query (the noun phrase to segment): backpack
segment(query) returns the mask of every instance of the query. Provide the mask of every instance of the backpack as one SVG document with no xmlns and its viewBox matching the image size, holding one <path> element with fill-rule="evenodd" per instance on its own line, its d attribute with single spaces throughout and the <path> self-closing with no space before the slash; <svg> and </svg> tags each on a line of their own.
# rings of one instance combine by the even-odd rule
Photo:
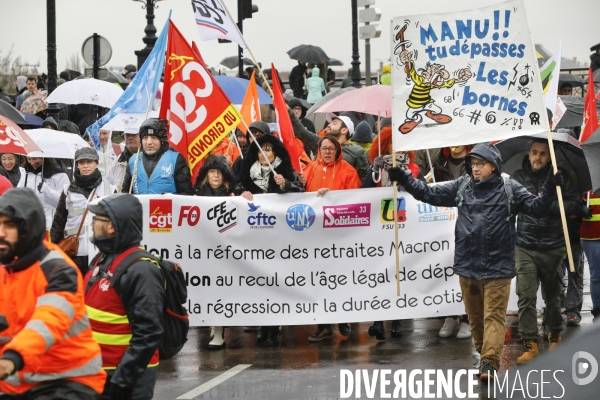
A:
<svg viewBox="0 0 600 400">
<path fill-rule="evenodd" d="M 158 348 L 160 360 L 170 359 L 180 351 L 187 340 L 187 335 L 189 328 L 189 317 L 187 312 L 183 305 L 187 302 L 187 288 L 184 273 L 179 265 L 161 258 L 138 247 L 134 247 L 127 250 L 120 254 L 113 262 L 117 264 L 116 270 L 112 280 L 111 286 L 118 282 L 120 277 L 131 265 L 140 260 L 146 260 L 154 263 L 159 266 L 164 279 L 165 286 L 164 322 L 163 327 L 164 333 Z"/>
<path fill-rule="evenodd" d="M 506 174 L 502 174 L 504 185 L 504 189 L 507 196 L 508 204 L 508 213 L 507 222 L 513 217 L 513 213 L 515 204 L 514 196 L 510 179 Z M 458 179 L 462 180 L 461 181 L 458 188 L 456 197 L 455 199 L 457 207 L 462 206 L 464 198 L 464 192 L 466 188 L 471 181 L 469 175 L 466 175 Z"/>
</svg>

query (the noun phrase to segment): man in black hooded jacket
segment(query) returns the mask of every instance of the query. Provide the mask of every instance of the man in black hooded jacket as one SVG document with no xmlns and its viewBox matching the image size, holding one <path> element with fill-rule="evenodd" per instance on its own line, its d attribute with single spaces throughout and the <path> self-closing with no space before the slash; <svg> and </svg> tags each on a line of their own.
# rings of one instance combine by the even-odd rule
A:
<svg viewBox="0 0 600 400">
<path fill-rule="evenodd" d="M 534 195 L 516 181 L 510 180 L 514 203 L 510 205 L 501 171 L 503 164 L 499 150 L 491 143 L 481 143 L 476 145 L 466 158 L 466 171 L 468 175 L 455 180 L 430 186 L 414 178 L 410 172 L 406 173 L 399 167 L 389 168 L 388 173 L 390 179 L 399 183 L 416 199 L 435 206 L 458 207 L 458 215 L 455 231 L 455 252 L 453 270 L 459 277 L 462 295 L 476 349 L 481 355 L 480 380 L 493 379 L 499 367 L 505 337 L 505 316 L 509 298 L 511 281 L 515 274 L 515 233 L 514 212 L 540 216 L 547 212 L 555 195 L 555 186 L 562 183 L 562 175 L 560 171 L 555 175 L 549 173 L 539 196 Z M 461 186 L 467 178 L 468 185 Z"/>
<path fill-rule="evenodd" d="M 158 265 L 146 259 L 139 259 L 125 269 L 118 259 L 122 254 L 139 247 L 142 239 L 143 221 L 143 211 L 141 203 L 135 196 L 127 194 L 115 194 L 93 201 L 89 206 L 89 211 L 94 214 L 92 243 L 99 249 L 100 253 L 92 262 L 85 278 L 86 288 L 85 300 L 92 328 L 102 350 L 103 366 L 108 375 L 102 398 L 112 400 L 131 399 L 144 400 L 152 398 L 158 370 L 158 347 L 163 334 L 163 311 L 165 296 L 163 277 Z M 128 340 L 127 345 L 123 345 L 123 339 Z"/>
</svg>

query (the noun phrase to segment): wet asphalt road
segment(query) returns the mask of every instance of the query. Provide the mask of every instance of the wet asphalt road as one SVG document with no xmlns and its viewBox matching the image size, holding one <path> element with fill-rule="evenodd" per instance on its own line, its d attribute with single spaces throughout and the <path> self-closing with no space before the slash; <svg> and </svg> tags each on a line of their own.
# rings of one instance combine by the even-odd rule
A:
<svg viewBox="0 0 600 400">
<path fill-rule="evenodd" d="M 279 347 L 257 347 L 256 342 L 256 332 L 244 332 L 242 327 L 227 328 L 225 332 L 227 348 L 222 350 L 208 350 L 210 328 L 194 328 L 190 330 L 188 343 L 174 359 L 161 362 L 155 396 L 156 400 L 170 400 L 189 393 L 185 398 L 194 399 L 335 399 L 340 398 L 340 369 L 389 369 L 393 370 L 478 368 L 479 360 L 471 339 L 439 338 L 438 332 L 443 324 L 444 319 L 403 320 L 403 335 L 398 338 L 390 338 L 391 322 L 386 322 L 387 341 L 380 342 L 368 336 L 367 330 L 370 323 L 352 324 L 352 332 L 347 338 L 339 335 L 335 326 L 333 339 L 311 344 L 306 338 L 315 331 L 315 326 L 284 326 L 281 331 Z M 516 367 L 516 358 L 522 354 L 521 342 L 518 338 L 516 316 L 509 314 L 500 372 Z M 566 327 L 563 333 L 563 341 L 592 326 L 590 310 L 589 286 L 585 285 L 581 327 Z M 548 344 L 540 336 L 541 352 L 547 351 Z M 467 382 L 463 378 L 461 389 L 466 390 Z M 487 398 L 483 387 L 479 398 Z M 543 331 L 539 318 L 539 330 Z M 375 398 L 380 398 L 377 390 Z M 366 398 L 363 390 L 362 398 Z"/>
</svg>

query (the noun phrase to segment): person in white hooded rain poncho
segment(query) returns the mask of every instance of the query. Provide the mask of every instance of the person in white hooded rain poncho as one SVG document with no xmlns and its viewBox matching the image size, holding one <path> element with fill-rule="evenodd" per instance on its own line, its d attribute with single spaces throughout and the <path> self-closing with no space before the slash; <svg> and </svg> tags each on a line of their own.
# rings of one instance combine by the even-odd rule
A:
<svg viewBox="0 0 600 400">
<path fill-rule="evenodd" d="M 25 173 L 22 173 L 17 187 L 26 187 L 34 191 L 40 200 L 44 209 L 46 220 L 46 229 L 50 229 L 57 205 L 64 186 L 69 184 L 69 179 L 64 165 L 52 158 L 30 157 L 28 155 L 25 167 Z"/>
<path fill-rule="evenodd" d="M 73 182 L 64 186 L 53 219 L 50 233 L 52 242 L 57 243 L 69 236 L 78 236 L 79 242 L 77 254 L 73 259 L 84 276 L 87 271 L 89 262 L 88 256 L 96 253 L 89 242 L 92 231 L 91 227 L 92 215 L 86 211 L 89 202 L 114 193 L 116 188 L 103 178 L 98 168 L 98 154 L 94 149 L 85 147 L 77 150 L 74 159 L 76 167 Z"/>
</svg>

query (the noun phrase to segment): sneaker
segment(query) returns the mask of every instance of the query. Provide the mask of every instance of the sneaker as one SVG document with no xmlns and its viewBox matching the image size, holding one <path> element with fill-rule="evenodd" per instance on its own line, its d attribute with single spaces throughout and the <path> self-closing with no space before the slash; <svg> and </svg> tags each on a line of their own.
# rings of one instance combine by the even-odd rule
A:
<svg viewBox="0 0 600 400">
<path fill-rule="evenodd" d="M 331 327 L 330 325 L 323 325 L 318 328 L 316 332 L 309 336 L 308 341 L 311 342 L 316 342 L 332 338 L 333 336 L 332 332 Z"/>
<path fill-rule="evenodd" d="M 560 333 L 553 333 L 551 332 L 548 334 L 549 350 L 553 350 L 555 349 L 560 345 L 562 337 Z"/>
<path fill-rule="evenodd" d="M 401 324 L 401 320 L 394 320 L 392 323 L 391 337 L 399 337 L 402 335 Z"/>
<path fill-rule="evenodd" d="M 489 382 L 493 384 L 493 382 L 496 372 L 495 368 L 485 360 L 482 360 L 481 363 L 480 368 L 480 372 L 479 376 L 480 382 L 484 383 L 488 383 Z"/>
<path fill-rule="evenodd" d="M 461 321 L 459 330 L 456 336 L 457 339 L 464 339 L 471 338 L 471 333 L 470 328 L 468 323 L 462 322 Z"/>
<path fill-rule="evenodd" d="M 348 336 L 350 334 L 351 330 L 351 328 L 349 324 L 347 323 L 342 323 L 338 324 L 339 333 L 344 336 Z"/>
<path fill-rule="evenodd" d="M 211 328 L 210 335 L 211 341 L 214 338 L 215 334 L 215 328 L 213 325 Z"/>
<path fill-rule="evenodd" d="M 214 331 L 214 336 L 211 341 L 208 345 L 208 349 L 213 350 L 222 349 L 226 346 L 224 338 L 224 327 L 213 327 Z"/>
<path fill-rule="evenodd" d="M 516 360 L 517 365 L 525 364 L 531 361 L 531 360 L 539 355 L 538 345 L 536 341 L 530 340 L 524 340 L 523 344 L 525 349 L 524 353 Z"/>
<path fill-rule="evenodd" d="M 375 321 L 373 325 L 368 328 L 368 334 L 370 337 L 374 337 L 378 340 L 384 340 L 386 339 L 385 335 L 385 331 L 383 323 L 383 321 Z"/>
<path fill-rule="evenodd" d="M 581 318 L 575 314 L 568 314 L 567 317 L 567 326 L 579 326 L 580 324 Z"/>
<path fill-rule="evenodd" d="M 455 328 L 458 323 L 455 317 L 446 317 L 444 324 L 440 330 L 439 333 L 439 337 L 443 338 L 447 338 L 451 336 L 452 336 L 454 328 Z"/>
</svg>

